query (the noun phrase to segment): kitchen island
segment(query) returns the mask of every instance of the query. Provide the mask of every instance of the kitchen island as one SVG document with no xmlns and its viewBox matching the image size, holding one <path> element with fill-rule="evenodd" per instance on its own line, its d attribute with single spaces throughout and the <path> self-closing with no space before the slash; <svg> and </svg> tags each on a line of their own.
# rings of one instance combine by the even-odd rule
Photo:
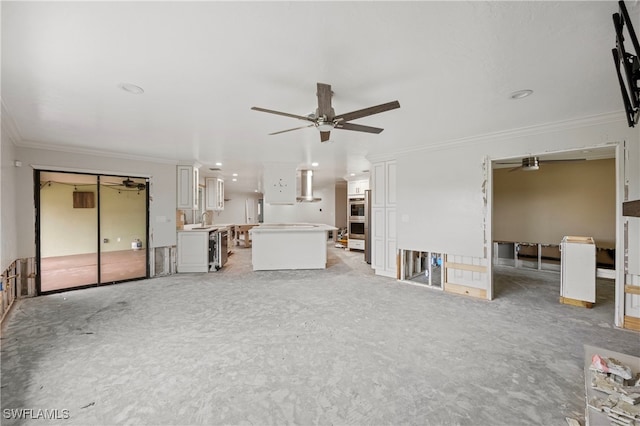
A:
<svg viewBox="0 0 640 426">
<path fill-rule="evenodd" d="M 249 231 L 252 239 L 252 260 L 253 270 L 317 269 L 325 269 L 327 262 L 327 251 L 328 231 L 338 229 L 324 224 L 292 223 L 290 224 L 262 224 L 253 228 Z"/>
</svg>

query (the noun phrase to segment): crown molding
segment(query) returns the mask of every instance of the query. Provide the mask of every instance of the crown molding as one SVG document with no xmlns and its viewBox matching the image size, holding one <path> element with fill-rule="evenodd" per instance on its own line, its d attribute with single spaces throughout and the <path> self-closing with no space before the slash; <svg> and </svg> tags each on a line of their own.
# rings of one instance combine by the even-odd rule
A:
<svg viewBox="0 0 640 426">
<path fill-rule="evenodd" d="M 525 127 L 460 138 L 443 141 L 427 145 L 419 145 L 397 150 L 392 153 L 385 153 L 373 155 L 366 158 L 373 162 L 385 161 L 398 156 L 423 151 L 436 151 L 456 148 L 471 144 L 486 143 L 486 142 L 538 135 L 579 128 L 620 122 L 621 123 L 626 123 L 623 110 L 609 113 L 601 114 L 574 119 L 560 121 Z"/>
<path fill-rule="evenodd" d="M 22 148 L 46 150 L 52 151 L 87 155 L 113 158 L 137 161 L 141 161 L 164 164 L 177 164 L 178 160 L 169 158 L 130 154 L 116 151 L 102 150 L 90 148 L 77 147 L 66 145 L 62 145 L 23 140 L 16 145 Z"/>
<path fill-rule="evenodd" d="M 0 100 L 1 107 L 0 114 L 0 119 L 2 130 L 8 135 L 9 139 L 14 145 L 19 146 L 19 144 L 22 139 L 17 125 L 11 114 L 9 113 L 7 108 L 4 102 L 4 100 Z"/>
</svg>

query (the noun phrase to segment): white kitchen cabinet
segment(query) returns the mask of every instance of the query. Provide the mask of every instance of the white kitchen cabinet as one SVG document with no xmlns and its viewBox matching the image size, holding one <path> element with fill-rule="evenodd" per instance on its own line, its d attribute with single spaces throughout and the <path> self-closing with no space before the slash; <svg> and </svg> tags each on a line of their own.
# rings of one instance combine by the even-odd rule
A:
<svg viewBox="0 0 640 426">
<path fill-rule="evenodd" d="M 351 250 L 365 250 L 365 241 L 366 240 L 349 238 L 348 241 L 347 247 Z"/>
<path fill-rule="evenodd" d="M 210 232 L 202 231 L 179 231 L 177 243 L 177 273 L 194 272 L 209 272 L 209 244 Z"/>
<path fill-rule="evenodd" d="M 372 164 L 372 176 L 371 201 L 372 205 L 371 224 L 371 252 L 372 265 L 376 274 L 391 277 L 397 277 L 397 225 L 396 202 L 396 161 L 385 161 Z"/>
<path fill-rule="evenodd" d="M 385 178 L 386 174 L 385 162 L 380 163 L 375 163 L 372 165 L 371 180 L 372 187 L 371 188 L 371 206 L 374 208 L 380 207 L 384 207 L 386 198 L 385 194 L 386 190 Z"/>
<path fill-rule="evenodd" d="M 224 210 L 224 180 L 219 177 L 210 177 L 205 179 L 205 209 L 208 210 L 220 211 Z"/>
<path fill-rule="evenodd" d="M 186 209 L 191 210 L 198 209 L 198 193 L 199 171 L 198 167 L 194 165 L 177 165 L 177 209 Z"/>
<path fill-rule="evenodd" d="M 348 198 L 364 197 L 365 191 L 369 189 L 369 179 L 362 179 L 360 180 L 348 181 Z"/>
</svg>

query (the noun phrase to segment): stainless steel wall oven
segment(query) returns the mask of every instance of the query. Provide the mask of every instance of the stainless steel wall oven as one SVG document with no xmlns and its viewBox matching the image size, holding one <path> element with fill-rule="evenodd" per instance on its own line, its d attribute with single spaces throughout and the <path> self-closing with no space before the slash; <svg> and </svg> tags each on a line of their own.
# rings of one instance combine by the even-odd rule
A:
<svg viewBox="0 0 640 426">
<path fill-rule="evenodd" d="M 365 198 L 353 198 L 349 200 L 349 221 L 364 221 L 366 213 L 366 203 Z"/>
</svg>

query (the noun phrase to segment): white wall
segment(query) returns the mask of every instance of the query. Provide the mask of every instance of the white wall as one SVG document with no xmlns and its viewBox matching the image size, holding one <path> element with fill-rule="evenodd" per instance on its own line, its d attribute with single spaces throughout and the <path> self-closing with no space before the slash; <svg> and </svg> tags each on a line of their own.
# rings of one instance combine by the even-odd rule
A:
<svg viewBox="0 0 640 426">
<path fill-rule="evenodd" d="M 632 140 L 627 143 L 628 156 L 625 179 L 628 185 L 628 200 L 640 200 L 640 126 L 635 141 Z M 636 217 L 624 217 L 628 223 L 629 241 L 629 250 L 628 254 L 629 270 L 630 274 L 640 275 L 640 218 Z"/>
<path fill-rule="evenodd" d="M 256 213 L 256 217 L 254 223 L 257 223 L 257 200 L 263 196 L 257 193 L 253 194 L 239 193 L 227 193 L 225 195 L 226 200 L 223 211 L 213 212 L 213 224 L 246 224 L 246 213 L 245 215 L 246 203 L 249 200 L 256 205 L 255 209 Z"/>
<path fill-rule="evenodd" d="M 176 244 L 176 164 L 145 161 L 127 158 L 121 158 L 20 147 L 16 147 L 16 159 L 23 161 L 23 166 L 17 169 L 16 178 L 17 210 L 20 214 L 17 219 L 18 233 L 20 237 L 18 243 L 18 257 L 35 257 L 35 218 L 33 180 L 33 166 L 41 166 L 45 168 L 71 170 L 118 175 L 150 176 L 150 247 L 172 246 Z"/>
<path fill-rule="evenodd" d="M 313 196 L 322 200 L 318 202 L 308 202 L 298 203 L 291 205 L 273 205 L 264 203 L 264 223 L 320 223 L 335 226 L 335 185 L 321 187 L 313 187 Z"/>
<path fill-rule="evenodd" d="M 10 138 L 5 125 L 6 118 L 3 118 L 0 139 L 0 273 L 6 269 L 12 262 L 18 258 L 18 240 L 17 242 L 18 231 L 16 223 L 17 212 L 15 187 L 16 187 L 16 168 L 14 164 L 16 148 Z"/>
<path fill-rule="evenodd" d="M 485 223 L 487 181 L 492 165 L 485 166 L 485 155 L 491 160 L 569 150 L 577 150 L 625 141 L 636 146 L 640 143 L 640 131 L 631 128 L 617 118 L 602 117 L 595 119 L 556 124 L 544 127 L 485 136 L 403 153 L 396 155 L 398 166 L 397 186 L 398 248 L 425 251 L 432 251 L 481 258 L 485 258 L 487 246 L 491 243 L 490 225 Z M 637 153 L 628 160 L 627 169 L 640 169 L 640 157 Z M 637 250 L 640 243 L 637 233 L 629 243 Z M 636 180 L 632 185 L 636 194 L 640 191 L 640 181 Z"/>
</svg>

